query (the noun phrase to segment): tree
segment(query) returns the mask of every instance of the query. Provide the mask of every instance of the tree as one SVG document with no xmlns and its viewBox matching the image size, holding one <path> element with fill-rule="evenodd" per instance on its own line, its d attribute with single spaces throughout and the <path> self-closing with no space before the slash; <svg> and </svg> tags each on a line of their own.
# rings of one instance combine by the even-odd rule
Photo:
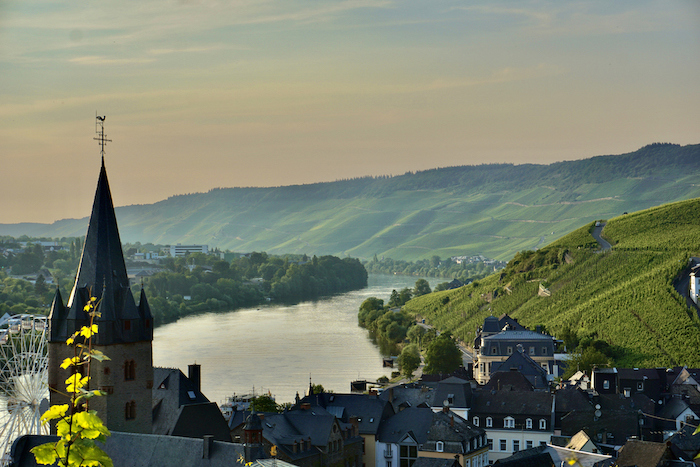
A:
<svg viewBox="0 0 700 467">
<path fill-rule="evenodd" d="M 433 340 L 428 346 L 425 357 L 425 364 L 424 373 L 429 374 L 436 374 L 440 373 L 445 374 L 451 373 L 462 365 L 462 354 L 455 341 L 449 333 L 442 333 Z"/>
<path fill-rule="evenodd" d="M 413 291 L 413 296 L 416 297 L 431 293 L 431 289 L 429 284 L 427 280 L 423 279 L 418 279 L 415 284 Z"/>
<path fill-rule="evenodd" d="M 265 412 L 270 413 L 275 412 L 279 412 L 280 410 L 278 405 L 275 401 L 270 395 L 263 394 L 255 397 L 251 400 L 251 405 L 253 409 L 257 412 Z"/>
<path fill-rule="evenodd" d="M 420 365 L 421 358 L 420 357 L 420 353 L 417 345 L 413 344 L 408 344 L 402 351 L 398 359 L 398 362 L 402 372 L 408 379 L 412 378 L 414 372 Z"/>
</svg>

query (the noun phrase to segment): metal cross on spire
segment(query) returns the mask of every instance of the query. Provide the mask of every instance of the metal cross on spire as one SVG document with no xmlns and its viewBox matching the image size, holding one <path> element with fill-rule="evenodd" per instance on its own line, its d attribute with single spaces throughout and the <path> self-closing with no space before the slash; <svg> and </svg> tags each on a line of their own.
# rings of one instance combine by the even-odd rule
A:
<svg viewBox="0 0 700 467">
<path fill-rule="evenodd" d="M 104 122 L 107 116 L 101 116 L 101 117 L 96 114 L 96 133 L 100 136 L 92 138 L 100 143 L 101 148 L 101 152 L 102 162 L 104 165 L 105 145 L 109 142 L 113 141 L 105 138 L 106 136 L 104 132 Z"/>
</svg>

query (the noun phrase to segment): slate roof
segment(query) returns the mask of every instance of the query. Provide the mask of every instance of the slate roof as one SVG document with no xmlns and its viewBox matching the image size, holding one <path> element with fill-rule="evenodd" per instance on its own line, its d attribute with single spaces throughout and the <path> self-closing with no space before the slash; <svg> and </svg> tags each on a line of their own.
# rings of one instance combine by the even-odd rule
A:
<svg viewBox="0 0 700 467">
<path fill-rule="evenodd" d="M 357 418 L 359 433 L 376 435 L 380 424 L 384 420 L 390 417 L 394 412 L 393 408 L 389 401 L 376 395 L 360 394 L 347 394 L 324 393 L 312 396 L 307 396 L 300 401 L 302 403 L 306 402 L 323 407 L 329 412 L 345 423 L 349 423 L 351 418 Z"/>
<path fill-rule="evenodd" d="M 430 457 L 419 457 L 414 462 L 412 467 L 459 467 L 459 463 L 457 459 L 432 458 Z"/>
<path fill-rule="evenodd" d="M 192 381 L 188 378 L 177 368 L 153 368 L 154 375 L 152 395 L 153 434 L 171 435 L 180 414 L 180 407 L 187 404 L 198 404 L 210 402 L 201 392 Z"/>
<path fill-rule="evenodd" d="M 700 452 L 700 435 L 693 435 L 695 427 L 686 424 L 682 429 L 667 440 L 670 443 L 675 446 L 686 454 L 685 458 L 692 459 Z"/>
<path fill-rule="evenodd" d="M 245 456 L 243 445 L 213 441 L 210 458 L 203 458 L 205 440 L 199 439 L 158 435 L 112 432 L 103 448 L 113 461 L 115 467 L 169 467 L 174 466 L 201 467 L 229 467 L 237 464 L 238 459 Z M 32 447 L 56 439 L 56 437 L 28 435 L 19 438 L 13 446 L 12 454 L 13 460 L 12 467 L 38 467 L 33 456 L 28 450 Z"/>
<path fill-rule="evenodd" d="M 533 385 L 520 371 L 497 371 L 491 375 L 489 380 L 483 388 L 485 390 L 500 390 L 533 391 Z"/>
<path fill-rule="evenodd" d="M 444 443 L 443 452 L 458 454 L 464 454 L 473 451 L 472 442 L 474 438 L 484 437 L 486 431 L 482 428 L 476 427 L 461 417 L 453 413 L 441 411 L 433 414 L 432 420 L 426 440 L 421 450 L 437 452 L 436 443 L 441 440 Z M 478 449 L 482 449 L 486 441 L 482 439 L 483 443 Z"/>
<path fill-rule="evenodd" d="M 433 406 L 433 401 L 435 394 L 436 383 L 413 383 L 411 384 L 399 385 L 387 388 L 379 395 L 379 399 L 386 400 L 392 404 L 394 412 L 398 412 L 403 409 L 410 407 L 420 407 L 418 406 L 428 407 Z"/>
<path fill-rule="evenodd" d="M 547 373 L 541 366 L 525 353 L 518 350 L 513 353 L 502 363 L 496 362 L 492 362 L 491 367 L 493 372 L 499 371 L 500 372 L 517 371 L 524 375 L 528 381 L 532 384 L 534 388 L 543 389 L 548 388 Z"/>
<path fill-rule="evenodd" d="M 551 412 L 552 404 L 554 396 L 548 392 L 506 391 L 490 391 L 482 390 L 474 392 L 473 397 L 472 411 L 474 415 L 486 415 L 491 414 L 495 415 L 499 414 L 504 415 L 531 415 L 549 419 Z"/>
<path fill-rule="evenodd" d="M 469 408 L 471 405 L 471 400 L 472 396 L 471 385 L 468 381 L 455 377 L 451 377 L 438 382 L 432 405 L 434 407 L 440 406 L 441 408 L 445 400 L 451 400 L 450 407 L 459 408 Z"/>
<path fill-rule="evenodd" d="M 99 327 L 99 332 L 94 338 L 93 345 L 105 345 L 146 341 L 153 341 L 153 319 L 143 290 L 138 307 L 131 292 L 122 250 L 115 213 L 105 167 L 103 161 L 99 177 L 91 215 L 74 286 L 66 306 L 57 289 L 49 316 L 49 342 L 63 342 L 78 329 L 87 324 L 89 318 L 84 311 L 84 307 L 91 295 L 100 299 L 99 308 L 101 315 L 96 321 Z M 129 327 L 123 323 L 128 320 Z"/>
<path fill-rule="evenodd" d="M 427 434 L 433 421 L 433 413 L 432 409 L 425 407 L 410 407 L 394 415 L 383 423 L 377 435 L 377 440 L 384 443 L 391 444 L 397 444 L 408 434 L 420 445 L 425 443 L 427 439 Z"/>
<path fill-rule="evenodd" d="M 202 438 L 206 435 L 212 435 L 216 441 L 231 442 L 231 436 L 227 424 L 217 404 L 213 402 L 206 402 L 197 404 L 189 404 L 181 406 L 178 412 L 176 421 L 169 434 L 173 436 L 177 436 L 193 438 Z"/>
<path fill-rule="evenodd" d="M 572 435 L 585 428 L 594 441 L 620 445 L 624 443 L 629 436 L 637 435 L 639 430 L 638 411 L 641 410 L 645 413 L 653 414 L 655 409 L 654 402 L 642 393 L 638 393 L 627 399 L 622 394 L 599 394 L 593 398 L 592 404 L 601 406 L 601 417 L 595 418 L 591 411 L 573 410 L 561 417 L 561 425 L 562 435 Z M 645 425 L 646 430 L 651 427 L 651 422 Z M 598 439 L 597 434 L 601 434 L 604 438 Z M 613 434 L 612 439 L 608 438 L 608 434 Z"/>
<path fill-rule="evenodd" d="M 551 445 L 543 445 L 520 451 L 511 456 L 496 462 L 495 465 L 504 466 L 516 466 L 565 465 L 569 465 L 568 460 L 576 459 L 575 465 L 583 467 L 596 467 L 611 466 L 615 463 L 615 459 L 610 456 L 579 451 L 574 450 Z M 545 463 L 550 461 L 550 465 Z"/>
<path fill-rule="evenodd" d="M 671 456 L 668 447 L 665 443 L 659 443 L 636 440 L 629 440 L 622 448 L 618 457 L 616 465 L 620 467 L 657 467 L 663 460 L 670 459 Z"/>
</svg>

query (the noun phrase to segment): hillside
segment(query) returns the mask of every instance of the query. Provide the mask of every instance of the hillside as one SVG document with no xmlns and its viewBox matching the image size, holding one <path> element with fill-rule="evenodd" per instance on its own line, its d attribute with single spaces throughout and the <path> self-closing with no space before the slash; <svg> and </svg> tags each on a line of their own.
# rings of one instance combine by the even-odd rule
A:
<svg viewBox="0 0 700 467">
<path fill-rule="evenodd" d="M 408 311 L 422 316 L 438 328 L 450 331 L 467 342 L 473 342 L 476 329 L 490 313 L 498 317 L 505 312 L 530 328 L 542 323 L 550 333 L 562 339 L 567 330 L 575 333 L 579 339 L 590 338 L 603 340 L 611 346 L 617 364 L 624 367 L 650 367 L 679 365 L 700 366 L 700 320 L 696 311 L 687 307 L 686 302 L 674 289 L 673 281 L 688 264 L 689 256 L 700 256 L 700 198 L 666 205 L 611 219 L 603 229 L 603 236 L 614 246 L 606 252 L 598 252 L 597 244 L 589 232 L 594 224 L 590 223 L 540 250 L 518 253 L 504 270 L 483 280 L 456 290 L 435 293 L 411 300 L 405 305 Z M 540 284 L 548 289 L 552 296 L 539 296 Z"/>
<path fill-rule="evenodd" d="M 523 165 L 501 164 L 442 168 L 390 177 L 364 178 L 306 185 L 265 188 L 221 188 L 205 193 L 175 196 L 157 203 L 116 208 L 122 241 L 167 244 L 201 243 L 235 251 L 266 251 L 270 253 L 294 253 L 347 255 L 368 259 L 375 255 L 410 260 L 441 256 L 481 254 L 494 259 L 509 260 L 517 251 L 540 247 L 595 219 L 611 217 L 674 201 L 700 197 L 700 145 L 652 144 L 632 153 L 543 165 L 527 164 Z M 52 224 L 0 225 L 0 235 L 21 235 L 57 237 L 85 235 L 86 219 L 58 221 Z"/>
</svg>

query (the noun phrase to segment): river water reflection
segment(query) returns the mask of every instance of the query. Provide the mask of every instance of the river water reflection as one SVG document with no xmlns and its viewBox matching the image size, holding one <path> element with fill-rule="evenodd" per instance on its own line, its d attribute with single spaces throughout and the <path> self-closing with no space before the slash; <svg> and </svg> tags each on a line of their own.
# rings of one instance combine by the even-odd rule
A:
<svg viewBox="0 0 700 467">
<path fill-rule="evenodd" d="M 314 383 L 336 392 L 349 392 L 351 381 L 357 379 L 373 380 L 382 375 L 390 375 L 391 369 L 382 367 L 382 358 L 378 348 L 369 339 L 367 331 L 357 325 L 357 313 L 361 302 L 372 295 L 387 301 L 393 288 L 414 287 L 416 278 L 406 276 L 370 275 L 368 288 L 316 301 L 290 305 L 270 305 L 221 313 L 211 313 L 188 317 L 156 329 L 154 333 L 153 354 L 155 366 L 180 368 L 187 375 L 187 365 L 195 362 L 202 365 L 202 391 L 210 400 L 220 403 L 228 396 L 256 391 L 271 391 L 279 403 L 292 401 L 297 391 L 302 394 L 308 386 L 310 375 Z"/>
</svg>

